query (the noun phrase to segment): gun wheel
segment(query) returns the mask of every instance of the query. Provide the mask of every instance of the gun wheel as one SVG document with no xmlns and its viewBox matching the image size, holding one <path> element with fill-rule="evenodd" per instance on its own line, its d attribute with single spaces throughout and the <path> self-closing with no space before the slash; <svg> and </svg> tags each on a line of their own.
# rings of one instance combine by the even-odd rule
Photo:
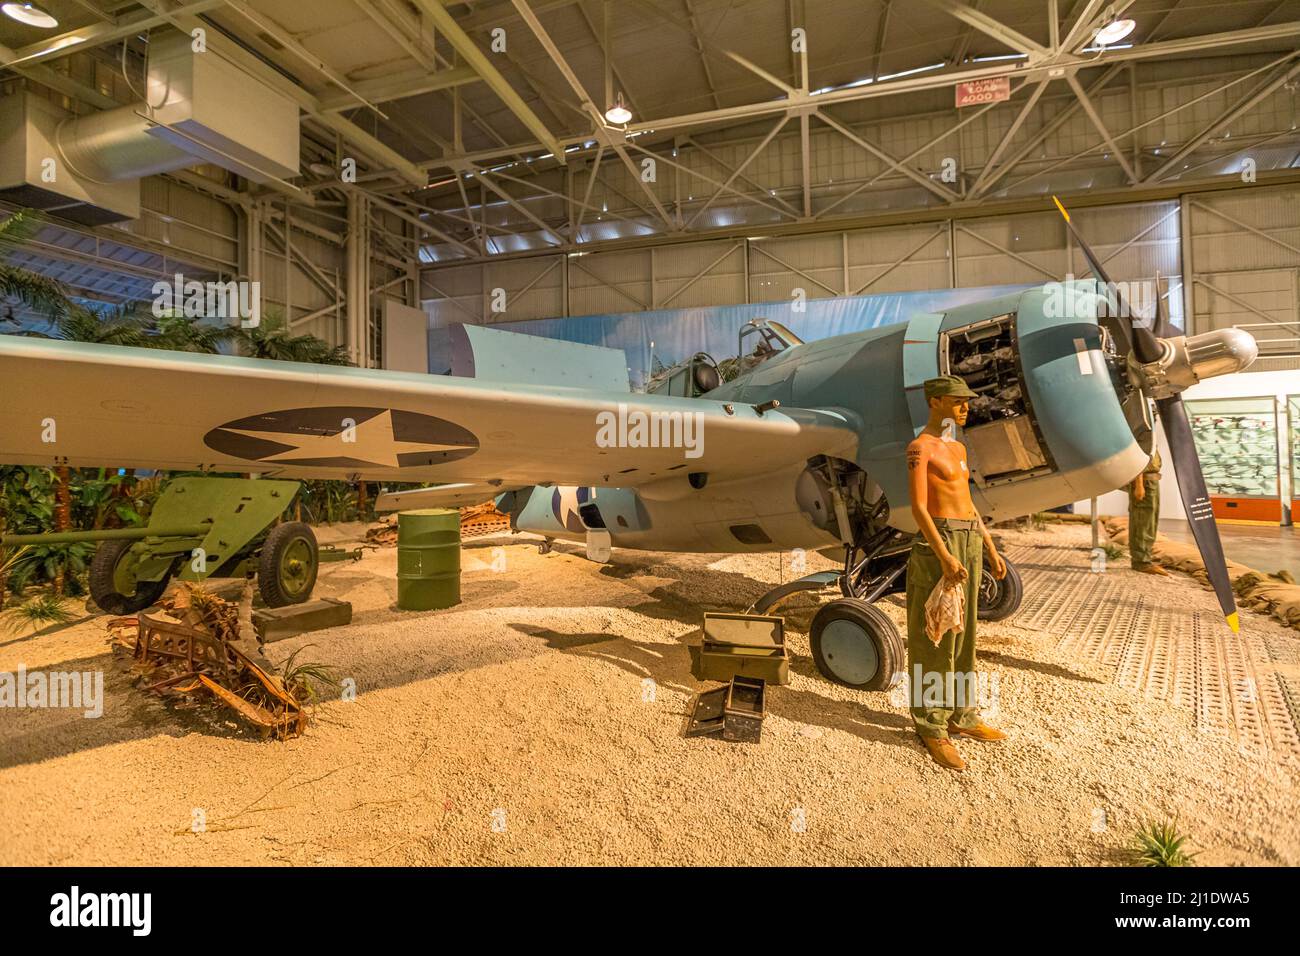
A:
<svg viewBox="0 0 1300 956">
<path fill-rule="evenodd" d="M 131 551 L 134 542 L 126 540 L 100 542 L 96 550 L 89 571 L 89 585 L 92 598 L 97 606 L 109 614 L 118 615 L 130 615 L 151 606 L 163 595 L 170 578 L 170 573 L 157 582 L 140 581 L 136 579 L 137 556 Z"/>
<path fill-rule="evenodd" d="M 272 529 L 262 547 L 259 560 L 258 579 L 260 593 L 267 607 L 281 607 L 304 602 L 309 599 L 316 583 L 318 568 L 318 546 L 313 532 L 307 524 L 299 522 L 287 522 Z"/>
</svg>

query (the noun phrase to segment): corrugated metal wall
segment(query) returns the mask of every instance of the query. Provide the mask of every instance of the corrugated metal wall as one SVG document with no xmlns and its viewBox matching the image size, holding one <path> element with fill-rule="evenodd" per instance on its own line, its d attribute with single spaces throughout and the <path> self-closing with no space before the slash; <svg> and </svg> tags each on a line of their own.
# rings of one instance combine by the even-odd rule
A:
<svg viewBox="0 0 1300 956">
<path fill-rule="evenodd" d="M 798 295 L 810 298 L 1041 282 L 1088 272 L 1082 253 L 1070 243 L 1063 221 L 1054 211 L 1037 214 L 894 226 L 800 236 L 691 242 L 634 249 L 440 267 L 422 272 L 421 297 L 434 322 L 508 322 L 560 316 L 644 311 L 659 308 L 787 301 Z M 1178 201 L 1168 201 L 1079 210 L 1074 218 L 1116 281 L 1152 280 L 1159 272 L 1177 300 L 1181 283 Z M 504 311 L 492 311 L 493 289 L 504 292 Z M 1176 318 L 1183 312 L 1177 303 L 1171 311 Z"/>
<path fill-rule="evenodd" d="M 1242 189 L 1219 194 L 1204 194 L 1186 199 L 1191 240 L 1189 253 L 1193 271 L 1195 313 L 1205 329 L 1241 325 L 1257 336 L 1264 354 L 1300 351 L 1300 194 L 1294 189 Z"/>
</svg>

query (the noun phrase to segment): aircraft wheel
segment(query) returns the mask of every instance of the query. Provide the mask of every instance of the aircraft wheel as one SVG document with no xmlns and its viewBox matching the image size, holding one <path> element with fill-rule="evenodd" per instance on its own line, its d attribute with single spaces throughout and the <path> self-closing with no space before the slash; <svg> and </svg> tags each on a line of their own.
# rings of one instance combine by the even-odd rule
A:
<svg viewBox="0 0 1300 956">
<path fill-rule="evenodd" d="M 157 582 L 137 581 L 135 574 L 137 559 L 131 550 L 135 542 L 126 540 L 100 542 L 92 559 L 89 571 L 89 588 L 95 604 L 109 614 L 120 615 L 132 614 L 151 606 L 164 594 L 170 578 L 170 573 Z"/>
<path fill-rule="evenodd" d="M 1023 587 L 1021 578 L 1015 566 L 1003 557 L 1006 568 L 1006 576 L 1000 581 L 994 577 L 987 563 L 982 568 L 978 597 L 977 616 L 979 620 L 996 621 L 1011 617 L 1019 609 L 1023 596 Z"/>
<path fill-rule="evenodd" d="M 307 524 L 299 522 L 286 522 L 272 529 L 263 545 L 259 559 L 258 578 L 259 589 L 264 603 L 272 608 L 301 603 L 309 599 L 316 581 L 318 569 L 318 546 L 313 532 Z"/>
<path fill-rule="evenodd" d="M 547 539 L 537 545 L 537 549 L 538 553 L 543 555 L 551 553 L 553 549 L 553 540 Z"/>
<path fill-rule="evenodd" d="M 842 598 L 830 602 L 819 609 L 811 622 L 810 641 L 816 667 L 825 677 L 837 683 L 863 690 L 886 690 L 891 686 L 895 674 L 903 670 L 906 658 L 905 645 L 893 622 L 882 612 L 871 605 L 856 598 Z"/>
</svg>

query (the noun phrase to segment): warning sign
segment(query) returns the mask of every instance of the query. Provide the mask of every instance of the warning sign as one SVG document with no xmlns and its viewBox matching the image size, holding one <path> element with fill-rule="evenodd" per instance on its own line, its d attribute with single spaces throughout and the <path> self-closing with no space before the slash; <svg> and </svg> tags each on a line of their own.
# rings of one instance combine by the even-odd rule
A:
<svg viewBox="0 0 1300 956">
<path fill-rule="evenodd" d="M 956 108 L 960 108 L 973 105 L 982 105 L 1009 100 L 1011 93 L 1009 76 L 998 77 L 958 83 L 955 87 L 956 99 Z"/>
</svg>

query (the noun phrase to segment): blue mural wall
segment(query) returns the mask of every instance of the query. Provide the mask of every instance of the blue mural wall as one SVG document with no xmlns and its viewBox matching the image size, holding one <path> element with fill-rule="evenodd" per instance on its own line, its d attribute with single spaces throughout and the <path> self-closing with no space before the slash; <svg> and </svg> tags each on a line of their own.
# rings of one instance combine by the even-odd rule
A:
<svg viewBox="0 0 1300 956">
<path fill-rule="evenodd" d="M 781 322 L 806 341 L 907 321 L 916 312 L 941 312 L 966 304 L 1031 288 L 1029 284 L 954 289 L 806 300 L 803 311 L 796 311 L 788 301 L 738 305 L 705 307 L 508 322 L 500 326 L 508 331 L 624 350 L 633 388 L 641 388 L 655 358 L 667 366 L 704 350 L 719 360 L 736 355 L 738 331 L 750 320 L 763 318 Z M 451 367 L 450 348 L 445 327 L 430 328 L 430 373 L 445 374 Z"/>
</svg>

